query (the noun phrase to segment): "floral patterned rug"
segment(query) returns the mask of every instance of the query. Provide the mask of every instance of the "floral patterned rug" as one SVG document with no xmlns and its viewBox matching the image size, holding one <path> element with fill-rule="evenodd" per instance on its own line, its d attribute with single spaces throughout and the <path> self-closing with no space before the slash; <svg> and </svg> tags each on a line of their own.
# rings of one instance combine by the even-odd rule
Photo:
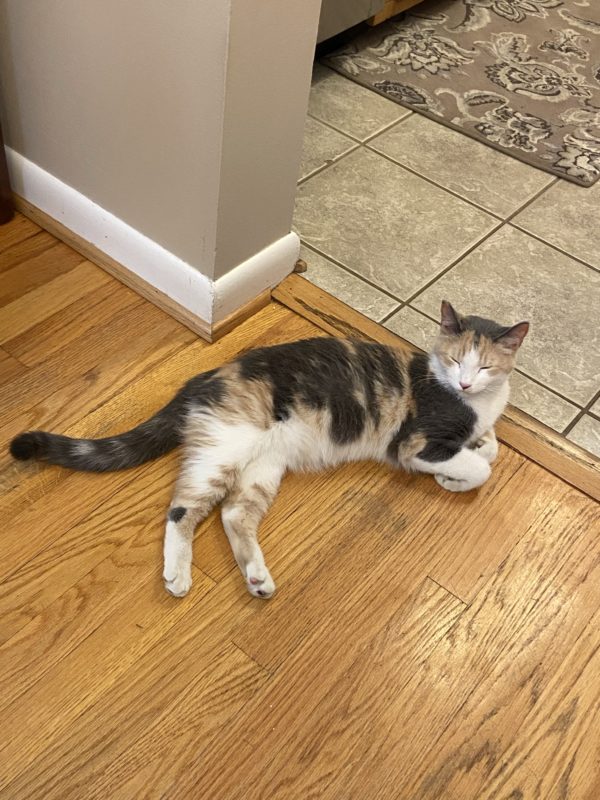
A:
<svg viewBox="0 0 600 800">
<path fill-rule="evenodd" d="M 341 49 L 327 56 L 322 63 L 411 109 L 417 111 L 544 170 L 587 187 L 600 178 L 600 0 L 429 0 L 406 15 L 369 30 Z"/>
</svg>

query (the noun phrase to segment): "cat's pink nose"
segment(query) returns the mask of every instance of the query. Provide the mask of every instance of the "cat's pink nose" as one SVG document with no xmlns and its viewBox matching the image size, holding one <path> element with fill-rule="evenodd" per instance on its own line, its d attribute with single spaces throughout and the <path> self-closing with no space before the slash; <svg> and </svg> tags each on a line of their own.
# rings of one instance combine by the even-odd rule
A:
<svg viewBox="0 0 600 800">
<path fill-rule="evenodd" d="M 463 390 L 468 390 L 466 389 L 470 388 L 471 384 L 460 381 L 460 385 Z"/>
</svg>

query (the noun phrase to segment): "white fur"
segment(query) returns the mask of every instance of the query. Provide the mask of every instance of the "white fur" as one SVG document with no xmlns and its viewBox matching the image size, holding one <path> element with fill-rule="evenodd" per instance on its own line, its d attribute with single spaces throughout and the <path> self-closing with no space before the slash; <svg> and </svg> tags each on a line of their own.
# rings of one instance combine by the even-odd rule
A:
<svg viewBox="0 0 600 800">
<path fill-rule="evenodd" d="M 177 597 L 181 597 L 187 594 L 192 584 L 191 566 L 192 562 L 192 540 L 182 536 L 175 522 L 167 521 L 164 543 L 164 564 L 163 577 L 165 581 L 165 587 L 169 593 Z"/>
<path fill-rule="evenodd" d="M 430 462 L 417 458 L 412 459 L 413 466 L 419 471 L 434 474 L 437 482 L 442 486 L 450 491 L 458 492 L 471 490 L 480 486 L 487 481 L 491 474 L 491 467 L 487 460 L 473 450 L 462 448 L 456 455 L 446 461 L 440 462 Z"/>
</svg>

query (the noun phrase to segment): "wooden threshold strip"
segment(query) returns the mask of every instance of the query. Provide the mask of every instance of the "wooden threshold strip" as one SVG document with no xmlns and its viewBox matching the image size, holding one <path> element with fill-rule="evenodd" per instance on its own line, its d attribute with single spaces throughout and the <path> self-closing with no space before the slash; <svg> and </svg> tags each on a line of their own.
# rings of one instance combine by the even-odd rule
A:
<svg viewBox="0 0 600 800">
<path fill-rule="evenodd" d="M 600 460 L 531 416 L 509 405 L 496 427 L 497 437 L 507 445 L 595 499 L 600 501 Z M 284 280 L 271 294 L 274 299 L 312 322 L 326 332 L 335 336 L 357 337 L 390 345 L 402 349 L 419 352 L 418 348 L 382 326 L 366 317 L 298 275 L 293 274 Z"/>
</svg>

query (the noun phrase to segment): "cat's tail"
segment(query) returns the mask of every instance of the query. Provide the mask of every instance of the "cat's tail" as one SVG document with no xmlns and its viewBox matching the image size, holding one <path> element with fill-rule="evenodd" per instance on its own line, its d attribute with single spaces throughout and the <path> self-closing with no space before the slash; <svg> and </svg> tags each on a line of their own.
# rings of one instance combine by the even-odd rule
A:
<svg viewBox="0 0 600 800">
<path fill-rule="evenodd" d="M 119 435 L 98 439 L 78 439 L 41 431 L 24 432 L 15 437 L 10 444 L 10 452 L 14 458 L 22 461 L 36 459 L 76 470 L 100 472 L 118 470 L 134 467 L 165 454 L 180 444 L 186 408 L 184 398 L 179 394 L 154 416 L 131 430 Z"/>
</svg>

